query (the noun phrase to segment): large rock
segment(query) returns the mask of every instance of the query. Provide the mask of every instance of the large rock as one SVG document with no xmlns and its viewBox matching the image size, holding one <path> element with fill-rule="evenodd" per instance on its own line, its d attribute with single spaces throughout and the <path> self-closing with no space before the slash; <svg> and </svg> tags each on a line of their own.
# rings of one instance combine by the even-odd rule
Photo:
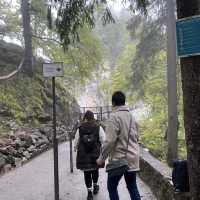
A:
<svg viewBox="0 0 200 200">
<path fill-rule="evenodd" d="M 39 130 L 41 134 L 47 136 L 48 139 L 51 143 L 53 136 L 53 131 L 52 126 L 44 126 L 46 127 L 41 127 Z"/>
<path fill-rule="evenodd" d="M 0 138 L 0 148 L 3 147 L 4 147 L 12 143 L 12 140 L 8 138 Z"/>
<path fill-rule="evenodd" d="M 24 147 L 20 147 L 17 151 L 17 153 L 16 157 L 18 157 L 22 158 L 23 157 L 23 153 L 26 149 Z"/>
<path fill-rule="evenodd" d="M 31 146 L 33 142 L 32 139 L 32 137 L 30 135 L 26 134 L 22 134 L 18 135 L 18 136 L 23 144 L 24 147 L 27 148 Z"/>
<path fill-rule="evenodd" d="M 27 151 L 26 151 L 24 152 L 23 153 L 23 154 L 27 160 L 31 158 L 31 154 Z"/>
<path fill-rule="evenodd" d="M 39 132 L 35 132 L 35 133 L 31 135 L 33 143 L 36 147 L 38 147 L 44 144 L 49 144 L 49 142 L 48 138 L 44 135 L 43 135 Z"/>
<path fill-rule="evenodd" d="M 50 124 L 44 125 L 43 123 L 42 127 L 36 129 L 28 128 L 19 129 L 16 131 L 10 131 L 7 137 L 0 140 L 0 144 L 2 144 L 0 147 L 0 168 L 2 173 L 9 171 L 11 167 L 12 168 L 21 166 L 22 164 L 27 162 L 32 158 L 38 155 L 48 149 L 52 144 L 53 132 L 52 125 Z M 59 142 L 66 140 L 66 128 L 62 124 L 58 124 L 57 129 L 57 131 Z"/>
<path fill-rule="evenodd" d="M 12 168 L 11 164 L 6 164 L 3 169 L 4 174 L 5 173 L 11 170 Z"/>
<path fill-rule="evenodd" d="M 33 145 L 32 145 L 26 150 L 30 153 L 33 153 L 35 151 L 36 147 Z"/>
<path fill-rule="evenodd" d="M 15 148 L 18 149 L 25 146 L 26 144 L 27 143 L 19 138 L 18 137 L 15 141 Z"/>
<path fill-rule="evenodd" d="M 15 167 L 20 167 L 22 164 L 22 159 L 18 158 L 14 158 L 15 162 Z"/>
<path fill-rule="evenodd" d="M 48 114 L 42 114 L 44 115 L 39 115 L 38 117 L 38 121 L 41 123 L 49 123 L 47 122 L 51 121 L 51 116 Z"/>
<path fill-rule="evenodd" d="M 11 112 L 8 110 L 0 110 L 0 115 L 3 117 L 10 117 L 11 116 Z"/>
<path fill-rule="evenodd" d="M 12 146 L 5 146 L 7 147 L 0 148 L 0 152 L 5 155 L 9 155 L 14 156 L 18 153 L 17 152 Z"/>
<path fill-rule="evenodd" d="M 9 154 L 6 147 L 1 147 L 0 149 L 0 153 L 4 154 L 5 155 L 9 155 Z"/>
<path fill-rule="evenodd" d="M 15 166 L 15 160 L 13 156 L 7 155 L 9 156 L 6 156 L 5 160 L 6 158 L 6 163 L 11 165 L 12 166 L 16 167 Z"/>
<path fill-rule="evenodd" d="M 15 131 L 19 128 L 19 126 L 16 122 L 11 120 L 12 121 L 7 121 L 6 124 L 9 129 Z"/>
<path fill-rule="evenodd" d="M 15 156 L 17 153 L 17 152 L 12 146 L 8 146 L 6 149 L 9 155 Z"/>
</svg>

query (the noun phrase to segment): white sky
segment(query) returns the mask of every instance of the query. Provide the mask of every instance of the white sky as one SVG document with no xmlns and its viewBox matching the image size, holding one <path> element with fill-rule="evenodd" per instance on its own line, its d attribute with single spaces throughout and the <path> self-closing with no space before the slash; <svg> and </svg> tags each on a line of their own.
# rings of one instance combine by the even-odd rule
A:
<svg viewBox="0 0 200 200">
<path fill-rule="evenodd" d="M 113 8 L 116 13 L 116 14 L 120 14 L 120 11 L 123 9 L 127 9 L 129 5 L 128 1 L 127 3 L 122 2 L 124 1 L 122 0 L 110 0 L 109 4 L 111 8 Z"/>
<path fill-rule="evenodd" d="M 113 1 L 108 4 L 115 10 L 115 11 L 120 12 L 121 8 L 122 8 L 121 1 L 122 0 L 117 0 L 115 1 L 113 3 Z"/>
</svg>

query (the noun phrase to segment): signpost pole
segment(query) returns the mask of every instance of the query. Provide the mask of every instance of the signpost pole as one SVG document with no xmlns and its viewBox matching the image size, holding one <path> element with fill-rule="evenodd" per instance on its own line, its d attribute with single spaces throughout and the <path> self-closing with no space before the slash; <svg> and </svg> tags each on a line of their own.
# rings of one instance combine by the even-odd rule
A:
<svg viewBox="0 0 200 200">
<path fill-rule="evenodd" d="M 110 117 L 110 113 L 109 104 L 107 107 L 107 117 L 109 118 Z"/>
<path fill-rule="evenodd" d="M 56 132 L 56 103 L 55 86 L 55 77 L 52 77 L 52 83 L 53 99 L 53 139 L 54 155 L 54 180 L 55 196 L 55 200 L 59 200 L 59 179 L 58 162 L 58 144 Z"/>
<path fill-rule="evenodd" d="M 103 110 L 101 106 L 100 108 L 100 118 L 101 122 L 103 118 Z"/>
<path fill-rule="evenodd" d="M 54 184 L 55 200 L 59 200 L 59 178 L 58 159 L 58 143 L 56 131 L 56 103 L 55 84 L 55 77 L 62 77 L 64 76 L 63 63 L 59 62 L 55 63 L 43 63 L 43 76 L 47 78 L 51 77 L 52 79 L 52 87 L 53 105 L 53 144 L 54 162 Z"/>
</svg>

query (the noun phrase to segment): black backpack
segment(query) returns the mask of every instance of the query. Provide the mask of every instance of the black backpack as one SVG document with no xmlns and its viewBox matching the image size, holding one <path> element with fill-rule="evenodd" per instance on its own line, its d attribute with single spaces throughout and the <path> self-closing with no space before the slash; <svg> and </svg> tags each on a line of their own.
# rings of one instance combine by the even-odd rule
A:
<svg viewBox="0 0 200 200">
<path fill-rule="evenodd" d="M 189 192 L 189 177 L 188 173 L 187 160 L 177 160 L 179 161 L 174 161 L 173 165 L 172 176 L 172 181 L 175 188 L 175 191 L 180 192 Z"/>
<path fill-rule="evenodd" d="M 96 146 L 99 141 L 99 128 L 98 126 L 97 132 L 93 132 L 93 130 L 89 129 L 85 129 L 84 132 L 84 134 L 80 135 L 80 140 L 83 142 L 85 150 L 87 151 L 85 152 L 89 152 L 93 150 Z"/>
</svg>

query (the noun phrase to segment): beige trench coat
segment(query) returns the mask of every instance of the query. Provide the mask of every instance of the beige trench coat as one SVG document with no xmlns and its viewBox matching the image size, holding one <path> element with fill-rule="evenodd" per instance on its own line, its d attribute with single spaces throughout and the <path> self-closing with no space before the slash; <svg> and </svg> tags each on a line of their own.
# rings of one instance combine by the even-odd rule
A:
<svg viewBox="0 0 200 200">
<path fill-rule="evenodd" d="M 114 108 L 112 113 L 106 124 L 106 138 L 102 148 L 102 154 L 99 158 L 105 161 L 109 156 L 109 162 L 111 159 L 116 160 L 124 156 L 127 148 L 128 134 L 130 124 L 130 120 L 132 116 L 132 120 L 130 136 L 127 154 L 127 159 L 129 164 L 130 170 L 131 171 L 138 171 L 139 169 L 139 156 L 138 131 L 137 124 L 134 118 L 129 111 L 129 108 L 126 106 L 120 106 Z"/>
</svg>

